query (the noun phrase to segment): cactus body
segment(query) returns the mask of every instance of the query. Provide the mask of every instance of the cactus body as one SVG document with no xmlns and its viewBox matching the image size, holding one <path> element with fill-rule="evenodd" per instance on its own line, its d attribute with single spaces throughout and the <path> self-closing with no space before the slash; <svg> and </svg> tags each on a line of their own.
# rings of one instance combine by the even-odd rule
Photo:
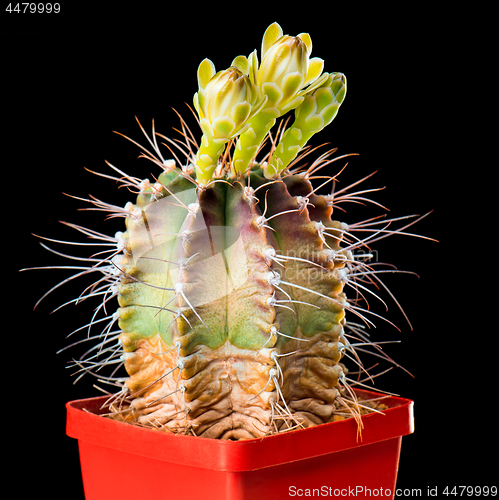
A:
<svg viewBox="0 0 499 500">
<path fill-rule="evenodd" d="M 322 74 L 323 60 L 309 59 L 312 43 L 308 34 L 287 38 L 276 23 L 268 28 L 262 44 L 263 65 L 259 71 L 257 54 L 236 57 L 230 69 L 217 73 L 212 62 L 204 59 L 198 70 L 199 92 L 193 98 L 203 134 L 199 148 L 182 117 L 181 126 L 184 143 L 176 147 L 186 156 L 186 164 L 176 169 L 176 161 L 164 159 L 155 138 L 147 138 L 155 153 L 140 145 L 144 156 L 163 168 L 155 184 L 132 177 L 111 165 L 120 176 L 113 179 L 138 190 L 137 198 L 122 208 L 93 199 L 87 200 L 113 216 L 125 217 L 126 229 L 112 237 L 78 226 L 72 226 L 88 237 L 110 247 L 111 257 L 89 258 L 89 267 L 74 276 L 100 272 L 104 275 L 75 302 L 98 296 L 104 297 L 90 324 L 108 320 L 101 334 L 84 340 L 97 339 L 97 344 L 74 363 L 82 374 L 88 373 L 122 389 L 108 399 L 109 417 L 173 432 L 222 439 L 247 439 L 358 415 L 376 407 L 377 402 L 359 402 L 353 388 L 364 385 L 360 376 L 352 380 L 343 361 L 346 355 L 361 373 L 367 373 L 355 348 L 359 343 L 377 357 L 387 358 L 376 343 L 369 340 L 362 328 L 372 326 L 366 299 L 370 286 L 385 288 L 379 274 L 387 271 L 369 265 L 370 243 L 403 230 L 417 220 L 395 230 L 389 225 L 404 218 L 379 221 L 377 217 L 349 225 L 335 219 L 333 209 L 346 202 L 370 202 L 364 195 L 372 189 L 352 192 L 347 188 L 334 192 L 334 177 L 318 176 L 323 186 L 332 181 L 333 192 L 321 196 L 311 182 L 318 171 L 333 162 L 328 151 L 306 168 L 300 166 L 300 153 L 311 136 L 332 122 L 346 94 L 346 78 L 340 73 Z M 258 162 L 254 158 L 276 118 L 294 109 L 295 121 L 279 138 L 270 138 L 271 148 Z M 114 295 L 119 301 L 118 311 L 97 321 L 97 314 L 107 309 Z M 100 375 L 100 370 L 110 365 L 111 376 Z M 347 286 L 354 292 L 351 300 L 344 291 Z M 126 377 L 118 371 L 124 365 Z"/>
<path fill-rule="evenodd" d="M 289 177 L 286 182 L 269 184 L 256 167 L 249 177 L 233 184 L 217 183 L 197 195 L 191 184 L 180 176 L 168 183 L 154 201 L 143 207 L 136 206 L 127 220 L 126 245 L 122 262 L 123 275 L 119 290 L 121 340 L 125 351 L 125 366 L 131 378 L 125 383 L 134 398 L 127 412 L 119 413 L 127 420 L 179 430 L 191 429 L 196 435 L 238 439 L 266 435 L 285 423 L 278 418 L 284 407 L 298 411 L 301 422 L 316 423 L 327 421 L 332 415 L 338 390 L 338 378 L 345 369 L 339 362 L 342 356 L 339 346 L 348 342 L 342 337 L 345 298 L 341 270 L 345 267 L 346 254 L 341 252 L 341 224 L 331 220 L 331 208 L 322 197 L 314 196 L 314 208 L 303 205 L 303 195 L 312 192 L 311 184 L 301 176 Z M 280 256 L 298 257 L 281 264 L 276 260 Z M 321 227 L 329 228 L 327 237 L 321 234 Z"/>
</svg>

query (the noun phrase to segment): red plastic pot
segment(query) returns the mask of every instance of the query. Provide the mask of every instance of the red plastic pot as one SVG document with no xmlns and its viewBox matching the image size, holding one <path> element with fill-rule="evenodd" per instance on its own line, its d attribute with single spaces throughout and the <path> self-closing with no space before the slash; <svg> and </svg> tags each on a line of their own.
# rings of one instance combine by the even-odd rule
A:
<svg viewBox="0 0 499 500">
<path fill-rule="evenodd" d="M 363 416 L 362 440 L 357 440 L 357 424 L 353 418 L 262 438 L 235 442 L 171 434 L 116 421 L 97 415 L 106 397 L 67 402 L 67 435 L 78 439 L 83 482 L 87 500 L 107 499 L 201 500 L 286 499 L 294 497 L 317 497 L 394 498 L 402 436 L 413 433 L 413 401 L 392 396 L 384 401 L 389 408 L 381 414 L 373 413 Z M 357 390 L 358 396 L 377 397 L 377 393 Z"/>
</svg>

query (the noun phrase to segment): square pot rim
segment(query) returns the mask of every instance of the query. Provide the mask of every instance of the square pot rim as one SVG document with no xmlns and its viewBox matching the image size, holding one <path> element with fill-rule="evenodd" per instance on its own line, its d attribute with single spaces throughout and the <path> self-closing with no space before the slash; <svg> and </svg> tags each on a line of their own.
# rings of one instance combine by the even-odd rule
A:
<svg viewBox="0 0 499 500">
<path fill-rule="evenodd" d="M 109 397 L 103 396 L 66 402 L 67 416 L 66 434 L 70 437 L 96 445 L 166 462 L 213 470 L 238 472 L 249 471 L 321 456 L 404 436 L 414 432 L 413 401 L 396 396 L 389 396 L 373 391 L 355 390 L 359 396 L 371 398 L 384 397 L 383 403 L 389 407 L 381 413 L 375 412 L 361 416 L 363 426 L 360 439 L 358 439 L 358 425 L 354 418 L 319 425 L 303 429 L 297 429 L 260 438 L 237 441 L 232 441 L 176 434 L 109 419 L 95 412 Z"/>
</svg>

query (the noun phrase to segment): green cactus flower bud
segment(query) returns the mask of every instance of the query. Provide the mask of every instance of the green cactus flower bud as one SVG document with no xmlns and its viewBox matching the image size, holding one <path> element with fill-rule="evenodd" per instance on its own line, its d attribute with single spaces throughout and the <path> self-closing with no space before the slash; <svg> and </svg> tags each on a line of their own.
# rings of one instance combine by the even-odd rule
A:
<svg viewBox="0 0 499 500">
<path fill-rule="evenodd" d="M 211 178 L 214 170 L 227 142 L 237 136 L 246 128 L 248 119 L 256 112 L 263 103 L 258 89 L 250 80 L 247 74 L 243 73 L 242 69 L 250 69 L 247 60 L 244 56 L 240 56 L 234 60 L 234 65 L 226 70 L 215 73 L 215 68 L 212 62 L 206 59 L 200 64 L 198 71 L 199 90 L 194 97 L 194 104 L 200 119 L 200 125 L 204 133 L 199 150 L 196 157 L 196 169 L 198 182 L 205 185 Z"/>
<path fill-rule="evenodd" d="M 293 124 L 286 132 L 278 145 L 266 169 L 266 177 L 271 178 L 286 168 L 313 135 L 320 131 L 334 119 L 346 95 L 346 77 L 341 73 L 332 73 L 327 76 L 327 80 L 310 94 L 305 97 L 301 105 L 295 109 L 295 120 Z"/>
</svg>

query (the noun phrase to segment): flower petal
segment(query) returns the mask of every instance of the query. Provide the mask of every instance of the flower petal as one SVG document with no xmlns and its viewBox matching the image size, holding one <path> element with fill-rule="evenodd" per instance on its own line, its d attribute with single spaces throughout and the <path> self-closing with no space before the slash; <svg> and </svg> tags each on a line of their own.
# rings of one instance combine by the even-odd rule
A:
<svg viewBox="0 0 499 500">
<path fill-rule="evenodd" d="M 207 104 L 205 96 L 203 89 L 198 89 L 200 90 L 196 93 L 197 97 L 198 109 L 198 114 L 200 118 L 206 118 L 208 113 Z"/>
<path fill-rule="evenodd" d="M 249 73 L 250 81 L 254 84 L 256 85 L 258 69 L 259 68 L 259 64 L 257 52 L 255 49 L 250 55 L 249 58 Z"/>
<path fill-rule="evenodd" d="M 216 72 L 215 67 L 212 61 L 206 58 L 200 64 L 197 72 L 198 82 L 199 88 L 204 89 L 208 83 L 215 74 Z"/>
<path fill-rule="evenodd" d="M 305 81 L 305 85 L 308 85 L 322 74 L 324 66 L 324 60 L 316 57 L 309 60 L 309 64 L 308 71 Z"/>
<path fill-rule="evenodd" d="M 263 37 L 262 44 L 261 52 L 262 56 L 262 60 L 267 51 L 283 34 L 282 28 L 280 26 L 277 22 L 272 23 L 266 30 Z"/>
<path fill-rule="evenodd" d="M 251 104 L 245 101 L 237 104 L 232 107 L 231 114 L 231 119 L 235 122 L 236 126 L 238 126 L 243 123 L 247 120 L 251 112 Z"/>
<path fill-rule="evenodd" d="M 289 111 L 294 109 L 298 107 L 303 101 L 305 99 L 301 96 L 299 95 L 296 97 L 291 101 L 282 107 L 279 108 L 281 112 L 281 116 Z"/>
<path fill-rule="evenodd" d="M 297 71 L 292 73 L 287 74 L 283 79 L 280 86 L 283 92 L 283 100 L 287 100 L 293 98 L 302 87 L 304 82 L 304 76 Z"/>
<path fill-rule="evenodd" d="M 221 116 L 216 118 L 212 123 L 212 125 L 216 140 L 217 139 L 226 139 L 230 137 L 235 128 L 235 124 L 233 120 L 229 117 L 225 116 Z"/>
<path fill-rule="evenodd" d="M 301 34 L 297 35 L 305 44 L 307 46 L 308 52 L 309 57 L 312 51 L 312 41 L 310 35 L 307 33 L 299 33 Z"/>
<path fill-rule="evenodd" d="M 317 88 L 327 83 L 327 79 L 328 80 L 330 75 L 328 73 L 324 73 L 313 81 L 312 81 L 310 85 L 299 92 L 299 95 L 305 95 L 309 94 L 315 90 Z"/>
<path fill-rule="evenodd" d="M 282 98 L 283 94 L 281 90 L 278 85 L 272 82 L 265 82 L 262 86 L 262 93 L 268 97 L 267 106 L 279 102 Z"/>
<path fill-rule="evenodd" d="M 240 70 L 243 74 L 248 75 L 249 75 L 249 62 L 246 56 L 241 55 L 239 56 L 238 56 L 232 61 L 231 66 L 235 67 Z"/>
<path fill-rule="evenodd" d="M 199 116 L 200 113 L 199 102 L 198 97 L 198 93 L 196 92 L 193 97 L 193 101 L 194 107 Z"/>
</svg>

